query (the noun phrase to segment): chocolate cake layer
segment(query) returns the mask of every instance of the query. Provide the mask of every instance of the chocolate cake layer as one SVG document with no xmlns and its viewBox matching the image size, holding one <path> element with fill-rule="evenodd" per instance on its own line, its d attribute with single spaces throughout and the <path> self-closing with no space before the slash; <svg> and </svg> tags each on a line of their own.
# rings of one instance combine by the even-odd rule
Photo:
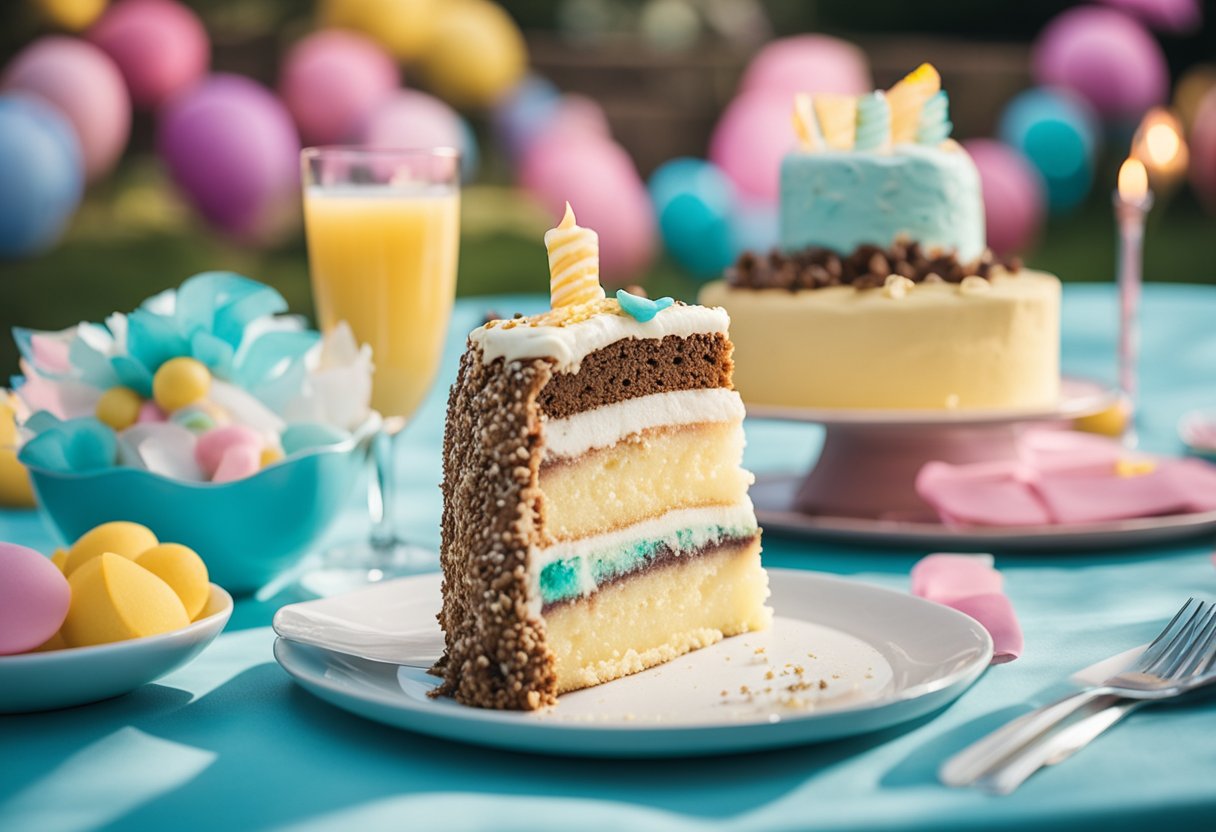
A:
<svg viewBox="0 0 1216 832">
<path fill-rule="evenodd" d="M 668 336 L 661 339 L 626 339 L 591 353 L 584 358 L 577 373 L 556 373 L 540 391 L 537 400 L 543 413 L 554 420 L 584 411 L 633 398 L 676 390 L 731 387 L 733 345 L 723 333 L 704 333 L 688 337 Z"/>
<path fill-rule="evenodd" d="M 638 568 L 612 576 L 606 580 L 600 581 L 596 588 L 597 592 L 618 582 L 647 574 L 653 571 L 665 568 L 687 559 L 705 556 L 727 549 L 740 547 L 754 542 L 759 538 L 760 532 L 748 536 L 723 538 L 715 543 L 691 550 L 679 551 L 667 545 L 662 546 Z M 590 596 L 580 596 L 563 599 L 544 604 L 542 612 L 546 613 L 550 610 L 561 606 L 583 600 L 588 597 L 595 597 L 593 592 Z"/>
</svg>

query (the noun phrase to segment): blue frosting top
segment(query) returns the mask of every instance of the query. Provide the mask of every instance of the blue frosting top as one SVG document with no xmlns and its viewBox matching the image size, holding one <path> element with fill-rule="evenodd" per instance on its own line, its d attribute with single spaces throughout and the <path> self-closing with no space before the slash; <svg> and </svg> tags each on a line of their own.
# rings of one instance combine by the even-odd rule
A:
<svg viewBox="0 0 1216 832">
<path fill-rule="evenodd" d="M 928 248 L 954 251 L 962 262 L 979 257 L 987 245 L 979 174 L 969 155 L 953 141 L 937 146 L 900 143 L 887 152 L 844 151 L 816 152 L 796 151 L 786 155 L 781 167 L 780 243 L 783 250 L 794 251 L 812 246 L 827 248 L 846 255 L 864 243 L 887 247 L 901 235 Z"/>
</svg>

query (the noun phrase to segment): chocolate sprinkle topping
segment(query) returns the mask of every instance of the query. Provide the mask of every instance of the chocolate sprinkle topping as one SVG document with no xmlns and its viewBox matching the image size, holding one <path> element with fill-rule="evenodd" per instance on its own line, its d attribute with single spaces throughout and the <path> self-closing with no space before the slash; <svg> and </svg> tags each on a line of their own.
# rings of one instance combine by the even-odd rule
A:
<svg viewBox="0 0 1216 832">
<path fill-rule="evenodd" d="M 1020 258 L 996 258 L 989 249 L 973 262 L 961 263 L 953 252 L 927 252 L 916 242 L 897 241 L 886 249 L 871 245 L 861 245 L 846 257 L 829 249 L 814 247 L 788 254 L 774 249 L 768 253 L 744 252 L 726 274 L 726 282 L 733 287 L 757 289 L 778 288 L 792 291 L 844 285 L 862 289 L 881 288 L 890 274 L 900 275 L 915 282 L 934 282 L 934 278 L 958 284 L 967 276 L 977 276 L 987 279 L 995 267 L 1014 273 L 1023 267 Z"/>
</svg>

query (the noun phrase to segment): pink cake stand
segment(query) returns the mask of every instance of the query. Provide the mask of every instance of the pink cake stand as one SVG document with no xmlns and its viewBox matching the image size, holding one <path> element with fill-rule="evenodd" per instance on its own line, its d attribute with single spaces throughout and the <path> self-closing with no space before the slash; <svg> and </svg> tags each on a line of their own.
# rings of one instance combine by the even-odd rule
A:
<svg viewBox="0 0 1216 832">
<path fill-rule="evenodd" d="M 822 450 L 812 470 L 804 476 L 761 476 L 750 493 L 764 529 L 858 542 L 940 546 L 944 548 L 991 547 L 999 543 L 1005 548 L 1067 547 L 1154 542 L 1212 529 L 1216 515 L 1197 514 L 1084 526 L 955 529 L 942 524 L 934 511 L 915 494 L 915 477 L 924 464 L 933 460 L 961 464 L 1012 458 L 1018 433 L 1029 426 L 1060 424 L 1103 411 L 1118 401 L 1117 389 L 1084 379 L 1064 378 L 1056 405 L 1033 410 L 917 411 L 807 409 L 748 406 L 748 417 L 821 424 L 826 428 Z"/>
</svg>

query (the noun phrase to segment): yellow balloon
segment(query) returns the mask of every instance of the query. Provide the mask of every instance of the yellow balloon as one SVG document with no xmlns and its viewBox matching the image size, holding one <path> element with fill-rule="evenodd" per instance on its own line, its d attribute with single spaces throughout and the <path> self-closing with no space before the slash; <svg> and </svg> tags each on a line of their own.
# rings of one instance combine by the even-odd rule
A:
<svg viewBox="0 0 1216 832">
<path fill-rule="evenodd" d="M 521 79 L 527 68 L 527 51 L 523 36 L 515 22 L 502 7 L 487 0 L 450 0 L 442 5 L 429 46 L 422 59 L 421 69 L 427 83 L 441 98 L 458 107 L 483 107 L 492 103 Z"/>
<path fill-rule="evenodd" d="M 63 568 L 64 574 L 70 576 L 87 562 L 104 553 L 112 553 L 128 559 L 134 560 L 137 556 L 158 544 L 156 536 L 147 528 L 137 523 L 122 521 L 116 521 L 100 525 L 81 536 L 70 548 Z"/>
<path fill-rule="evenodd" d="M 167 414 L 202 400 L 209 392 L 212 379 L 210 372 L 205 365 L 195 359 L 187 357 L 177 357 L 165 362 L 156 372 L 153 379 L 153 395 L 156 402 Z"/>
<path fill-rule="evenodd" d="M 107 0 L 36 0 L 36 4 L 43 17 L 53 24 L 69 31 L 78 32 L 88 27 L 98 19 L 107 6 Z"/>
<path fill-rule="evenodd" d="M 389 52 L 400 60 L 409 61 L 418 58 L 428 47 L 432 36 L 437 11 L 451 0 L 324 0 L 321 7 L 321 23 L 325 26 L 352 29 L 367 35 L 378 42 Z"/>
<path fill-rule="evenodd" d="M 124 557 L 111 553 L 104 553 L 81 566 L 70 576 L 71 602 L 61 633 L 68 646 L 75 647 L 108 643 L 155 635 L 182 628 L 189 624 L 189 618 L 180 599 L 170 586 L 147 569 Z"/>
<path fill-rule="evenodd" d="M 210 595 L 210 589 L 208 572 L 203 560 L 191 549 L 181 544 L 162 543 L 139 555 L 134 561 L 160 578 L 172 588 L 181 600 L 190 620 L 194 620 L 203 609 Z"/>
<path fill-rule="evenodd" d="M 98 400 L 95 410 L 95 415 L 98 420 L 117 431 L 122 431 L 136 423 L 143 401 L 139 394 L 129 388 L 118 386 L 105 391 Z"/>
</svg>

